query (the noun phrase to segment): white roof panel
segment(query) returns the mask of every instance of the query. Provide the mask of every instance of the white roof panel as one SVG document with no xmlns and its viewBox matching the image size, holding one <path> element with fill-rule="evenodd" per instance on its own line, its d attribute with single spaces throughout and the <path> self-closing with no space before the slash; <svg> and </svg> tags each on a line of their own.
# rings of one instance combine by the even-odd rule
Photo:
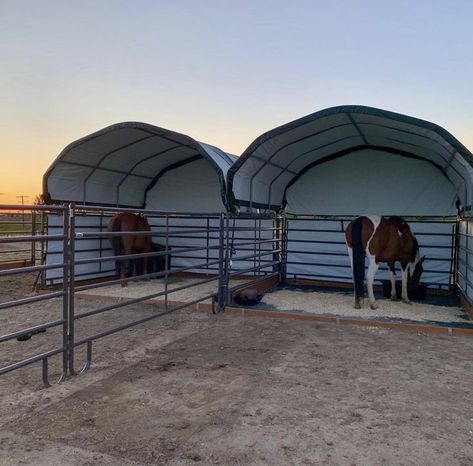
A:
<svg viewBox="0 0 473 466">
<path fill-rule="evenodd" d="M 205 160 L 217 174 L 220 185 L 221 202 L 226 206 L 226 174 L 236 158 L 214 146 L 199 142 L 188 136 L 141 122 L 126 122 L 113 125 L 73 142 L 64 149 L 47 171 L 43 180 L 43 190 L 45 197 L 57 202 L 75 202 L 83 204 L 108 205 L 142 208 L 146 203 L 146 194 L 163 173 L 171 169 L 178 169 L 188 163 L 200 159 Z M 193 201 L 191 196 L 187 201 L 191 205 Z M 200 182 L 195 184 L 197 189 Z"/>
<path fill-rule="evenodd" d="M 235 210 L 240 206 L 278 210 L 285 204 L 287 189 L 310 169 L 316 166 L 353 153 L 370 150 L 397 156 L 406 157 L 426 162 L 446 175 L 457 191 L 459 199 L 464 207 L 471 206 L 472 202 L 473 168 L 473 156 L 463 145 L 444 129 L 437 125 L 423 120 L 383 110 L 364 106 L 340 106 L 326 109 L 291 122 L 267 132 L 256 139 L 236 162 L 228 172 L 228 180 L 229 198 Z"/>
</svg>

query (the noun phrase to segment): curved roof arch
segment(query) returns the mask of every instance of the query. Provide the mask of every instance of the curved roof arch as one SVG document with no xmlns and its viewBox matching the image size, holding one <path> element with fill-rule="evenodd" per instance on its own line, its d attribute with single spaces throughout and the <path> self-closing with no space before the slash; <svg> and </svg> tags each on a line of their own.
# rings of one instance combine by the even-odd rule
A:
<svg viewBox="0 0 473 466">
<path fill-rule="evenodd" d="M 293 121 L 262 134 L 249 146 L 228 172 L 228 197 L 234 209 L 244 206 L 274 210 L 279 210 L 284 204 L 287 189 L 309 170 L 316 166 L 358 151 L 373 150 L 398 156 L 409 157 L 425 161 L 432 165 L 442 172 L 455 187 L 462 205 L 466 207 L 471 205 L 473 194 L 473 155 L 450 133 L 436 124 L 416 118 L 367 106 L 349 105 L 328 108 Z"/>
<path fill-rule="evenodd" d="M 199 160 L 206 160 L 218 176 L 222 205 L 227 208 L 226 174 L 236 158 L 214 146 L 197 141 L 186 135 L 141 122 L 122 122 L 107 127 L 75 141 L 68 145 L 59 155 L 46 172 L 43 178 L 43 195 L 52 202 L 76 202 L 87 205 L 106 205 L 141 208 L 145 207 L 147 194 L 164 174 L 170 171 Z"/>
</svg>

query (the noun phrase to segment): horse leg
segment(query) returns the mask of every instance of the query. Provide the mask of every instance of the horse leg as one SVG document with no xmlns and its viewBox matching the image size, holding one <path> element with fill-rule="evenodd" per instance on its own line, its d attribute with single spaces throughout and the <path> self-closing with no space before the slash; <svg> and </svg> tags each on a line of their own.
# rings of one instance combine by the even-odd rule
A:
<svg viewBox="0 0 473 466">
<path fill-rule="evenodd" d="M 122 259 L 121 262 L 121 266 L 120 277 L 123 281 L 126 277 L 126 268 L 128 260 L 126 259 Z M 128 245 L 125 244 L 125 241 L 123 241 L 123 255 L 127 255 L 131 253 L 128 248 Z M 122 281 L 121 283 L 121 287 L 127 287 L 129 283 Z"/>
<path fill-rule="evenodd" d="M 411 304 L 407 293 L 407 286 L 409 273 L 409 269 L 408 264 L 405 268 L 404 270 L 401 265 L 402 275 L 402 301 L 405 303 Z"/>
<path fill-rule="evenodd" d="M 367 253 L 369 260 L 369 264 L 366 278 L 370 307 L 372 310 L 377 309 L 376 301 L 374 296 L 373 287 L 374 277 L 377 271 L 379 266 L 376 262 L 374 257 Z"/>
<path fill-rule="evenodd" d="M 148 272 L 148 257 L 144 257 L 143 260 L 143 275 L 146 275 Z M 150 278 L 145 278 L 146 280 Z"/>
<path fill-rule="evenodd" d="M 396 277 L 395 264 L 393 263 L 389 263 L 390 274 L 391 286 L 391 300 L 393 301 L 397 301 L 396 281 Z"/>
<path fill-rule="evenodd" d="M 125 255 L 129 255 L 133 253 L 133 245 L 132 238 L 129 236 L 123 236 L 122 238 L 123 254 Z M 132 270 L 133 266 L 133 263 L 134 259 L 125 259 L 123 262 L 123 267 L 122 278 L 125 278 L 126 272 L 125 274 L 126 264 L 130 264 Z M 121 285 L 122 287 L 126 287 L 128 286 L 128 282 L 122 282 Z"/>
<path fill-rule="evenodd" d="M 353 283 L 355 283 L 354 273 L 353 262 L 353 248 L 347 246 L 350 263 L 351 268 L 353 277 Z M 359 298 L 357 298 L 356 293 L 356 288 L 354 285 L 354 308 L 359 310 L 362 306 Z"/>
<path fill-rule="evenodd" d="M 121 261 L 120 259 L 120 279 L 123 280 L 125 277 L 125 271 L 126 261 L 122 259 Z M 121 287 L 126 287 L 127 285 L 127 283 L 122 281 L 121 280 Z"/>
</svg>

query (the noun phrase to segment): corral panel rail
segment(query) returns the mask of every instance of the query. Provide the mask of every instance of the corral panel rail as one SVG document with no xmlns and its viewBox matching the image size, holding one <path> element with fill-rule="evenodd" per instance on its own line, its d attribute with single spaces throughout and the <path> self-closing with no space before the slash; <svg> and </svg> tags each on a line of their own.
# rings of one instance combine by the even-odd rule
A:
<svg viewBox="0 0 473 466">
<path fill-rule="evenodd" d="M 68 211 L 65 207 L 49 206 L 31 206 L 1 205 L 3 232 L 8 234 L 0 236 L 0 250 L 14 250 L 18 260 L 3 262 L 3 266 L 0 270 L 0 278 L 2 302 L 0 302 L 0 375 L 41 362 L 44 385 L 48 385 L 49 361 L 54 355 L 60 357 L 59 368 L 60 380 L 64 379 L 67 373 L 68 321 L 68 282 L 69 270 L 68 243 L 69 221 Z M 28 275 L 37 278 L 29 281 L 36 283 L 40 275 L 47 270 L 56 270 L 65 277 L 64 284 L 60 289 L 37 294 L 34 289 L 23 295 L 17 290 L 13 278 Z M 59 241 L 62 251 L 53 263 L 36 265 L 36 250 L 41 251 L 41 245 Z M 37 220 L 53 214 L 59 218 L 62 225 L 62 232 L 58 234 L 45 234 L 37 224 Z M 47 340 L 34 336 L 35 345 L 23 343 L 35 335 L 39 335 L 48 332 Z M 23 252 L 27 252 L 29 259 L 23 260 Z"/>
<path fill-rule="evenodd" d="M 45 211 L 34 207 L 22 206 L 13 205 L 15 206 L 4 206 L 0 207 L 0 239 L 5 240 L 0 243 L 0 270 L 25 266 L 34 265 L 41 263 L 42 253 L 41 246 L 42 242 L 34 238 L 44 233 L 44 227 Z M 22 237 L 30 237 L 30 239 L 21 241 L 14 241 L 15 238 Z M 62 221 L 61 215 L 59 215 L 60 221 Z"/>
<path fill-rule="evenodd" d="M 470 303 L 473 303 L 473 218 L 463 218 L 459 221 L 458 232 L 457 263 L 457 281 L 458 287 L 465 297 Z"/>
<path fill-rule="evenodd" d="M 225 227 L 224 214 L 166 213 L 149 210 L 143 210 L 94 207 L 75 207 L 71 224 L 73 243 L 71 247 L 74 255 L 72 275 L 76 278 L 70 283 L 69 324 L 69 371 L 74 374 L 76 363 L 75 353 L 78 347 L 86 347 L 86 356 L 82 370 L 90 368 L 94 341 L 103 338 L 207 300 L 215 306 L 223 307 L 224 303 L 219 298 L 222 294 L 222 256 L 225 245 Z M 106 227 L 113 215 L 123 212 L 138 214 L 146 218 L 150 226 L 150 231 L 109 232 Z M 111 238 L 128 236 L 151 237 L 152 247 L 150 251 L 114 252 L 111 247 Z M 112 298 L 112 302 L 99 300 L 82 310 L 77 310 L 75 296 L 92 295 L 99 298 L 104 296 Z M 81 280 L 92 273 L 108 273 L 110 280 L 98 282 L 86 283 Z M 115 263 L 126 261 L 128 272 L 124 278 L 115 274 Z M 140 312 L 128 312 L 130 307 L 147 303 L 146 309 L 140 307 Z M 95 218 L 95 225 L 91 228 L 91 222 L 76 221 L 82 219 Z M 133 260 L 136 264 L 137 275 L 133 275 Z M 193 279 L 185 278 L 186 273 L 192 273 Z M 95 318 L 95 325 L 87 324 Z"/>
<path fill-rule="evenodd" d="M 0 244 L 35 244 L 35 250 L 43 251 L 42 261 L 0 271 L 0 280 L 4 289 L 9 286 L 9 279 L 20 274 L 33 274 L 43 285 L 41 292 L 20 296 L 12 290 L 0 304 L 1 333 L 0 338 L 0 375 L 19 369 L 41 364 L 44 383 L 48 384 L 49 361 L 59 361 L 58 376 L 61 381 L 69 374 L 74 374 L 80 362 L 82 372 L 90 367 L 97 341 L 207 300 L 215 312 L 222 311 L 242 288 L 274 285 L 284 280 L 303 279 L 351 284 L 351 272 L 343 232 L 353 217 L 316 217 L 266 214 L 190 213 L 67 205 L 63 206 L 0 206 L 4 212 L 25 212 L 25 218 L 36 219 L 29 231 L 20 231 L 9 225 L 10 236 L 0 236 Z M 473 223 L 471 219 L 439 218 L 406 218 L 419 241 L 422 255 L 426 256 L 422 281 L 437 289 L 450 290 L 456 285 L 469 300 L 473 302 Z M 123 211 L 145 216 L 150 226 L 150 231 L 109 232 L 107 227 L 112 217 Z M 151 250 L 128 253 L 111 249 L 111 239 L 130 235 L 151 237 Z M 117 275 L 117 264 L 124 260 L 128 267 L 125 277 Z M 21 340 L 33 336 L 34 345 L 22 346 Z M 379 275 L 377 279 L 387 278 L 387 269 L 383 266 Z M 5 353 L 1 351 L 2 345 L 9 348 Z M 134 275 L 134 261 L 139 264 Z M 112 357 L 105 352 L 103 360 Z"/>
<path fill-rule="evenodd" d="M 226 229 L 225 214 L 165 213 L 155 211 L 77 206 L 70 204 L 62 207 L 36 206 L 24 206 L 25 216 L 42 215 L 46 220 L 43 234 L 11 230 L 8 238 L 0 238 L 0 244 L 40 242 L 45 253 L 41 264 L 0 270 L 0 277 L 5 292 L 3 296 L 15 296 L 0 303 L 1 328 L 0 345 L 10 345 L 0 361 L 0 375 L 41 362 L 44 383 L 48 384 L 48 362 L 52 356 L 62 355 L 60 380 L 75 372 L 76 361 L 75 354 L 78 347 L 86 347 L 86 356 L 82 369 L 87 370 L 91 363 L 93 342 L 99 339 L 136 326 L 208 299 L 215 310 L 224 308 L 226 296 L 224 292 Z M 146 217 L 151 225 L 151 232 L 107 232 L 107 225 L 112 215 L 124 211 L 138 213 Z M 110 238 L 123 235 L 152 236 L 152 247 L 149 252 L 117 253 L 112 252 Z M 32 292 L 27 296 L 16 297 L 14 290 L 8 291 L 8 279 L 16 275 L 29 273 L 41 278 L 41 294 Z M 117 261 L 139 262 L 136 276 L 131 276 L 131 266 L 125 277 L 118 277 L 115 271 Z M 35 342 L 27 347 L 34 351 L 30 355 L 18 340 L 33 336 Z M 2 206 L 5 211 L 22 209 L 17 206 Z M 193 279 L 181 278 L 181 274 L 193 272 Z M 147 274 L 144 268 L 144 257 L 148 266 Z M 101 300 L 104 296 L 113 300 Z M 145 311 L 141 303 L 147 303 Z M 134 306 L 133 312 L 125 312 Z M 6 355 L 13 355 L 10 361 Z"/>
<path fill-rule="evenodd" d="M 175 213 L 144 210 L 83 207 L 75 207 L 70 223 L 71 231 L 71 253 L 73 257 L 71 275 L 76 278 L 69 284 L 69 371 L 75 372 L 75 349 L 81 346 L 86 346 L 86 359 L 82 370 L 87 370 L 91 363 L 93 342 L 107 336 L 204 301 L 210 301 L 215 312 L 223 310 L 230 295 L 242 288 L 257 285 L 264 280 L 273 277 L 279 281 L 281 264 L 282 240 L 282 223 L 278 217 L 273 215 L 260 216 L 242 215 L 235 216 L 225 213 Z M 125 235 L 152 236 L 153 252 L 115 255 L 107 244 L 112 236 L 123 236 L 123 233 L 111 233 L 104 228 L 114 214 L 125 211 L 138 213 L 146 218 L 150 226 L 150 232 L 129 232 Z M 98 283 L 83 283 L 80 279 L 107 263 L 114 274 L 114 263 L 118 260 L 139 260 L 148 258 L 148 266 L 152 260 L 161 259 L 162 268 L 151 268 L 144 274 L 143 268 L 137 277 L 116 278 Z M 120 315 L 122 310 L 140 303 L 152 303 L 153 310 L 132 319 L 117 318 L 118 325 L 103 326 L 99 331 L 78 331 L 76 326 L 93 317 L 107 314 Z M 98 294 L 109 291 L 111 287 L 116 287 L 112 295 L 121 300 L 76 313 L 74 297 L 101 290 Z M 81 218 L 98 218 L 100 227 L 89 228 L 91 222 L 76 222 Z M 130 290 L 125 294 L 120 293 L 121 285 L 130 283 Z M 147 287 L 145 283 L 131 288 L 132 282 L 150 280 Z M 103 240 L 95 251 L 89 241 Z M 86 247 L 81 246 L 82 241 L 86 243 Z"/>
<path fill-rule="evenodd" d="M 281 216 L 272 214 L 250 215 L 241 214 L 237 215 L 226 214 L 226 246 L 225 251 L 226 257 L 225 278 L 224 283 L 227 291 L 231 296 L 243 288 L 256 287 L 265 280 L 266 284 L 269 279 L 273 279 L 278 283 L 281 279 L 283 264 L 283 232 L 284 224 Z M 249 280 L 242 283 L 231 283 L 234 277 L 245 277 Z"/>
<path fill-rule="evenodd" d="M 342 284 L 352 284 L 352 278 L 350 264 L 345 240 L 344 231 L 354 217 L 347 216 L 343 217 L 289 216 L 287 220 L 287 242 L 286 279 L 293 279 L 311 280 L 321 282 L 334 282 Z M 456 285 L 456 248 L 457 218 L 435 218 L 405 217 L 417 239 L 419 243 L 421 255 L 425 256 L 422 282 L 432 288 L 443 290 L 450 290 Z M 376 276 L 375 281 L 389 280 L 387 264 L 381 264 L 379 272 Z"/>
</svg>

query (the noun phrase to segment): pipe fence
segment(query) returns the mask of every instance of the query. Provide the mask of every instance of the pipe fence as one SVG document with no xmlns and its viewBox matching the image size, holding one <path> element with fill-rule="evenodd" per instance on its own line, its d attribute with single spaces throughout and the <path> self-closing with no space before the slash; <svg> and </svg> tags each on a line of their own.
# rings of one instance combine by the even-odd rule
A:
<svg viewBox="0 0 473 466">
<path fill-rule="evenodd" d="M 0 375 L 25 367 L 38 362 L 42 364 L 42 376 L 45 386 L 49 385 L 48 374 L 48 361 L 53 356 L 62 354 L 62 371 L 59 381 L 64 380 L 67 374 L 68 337 L 68 324 L 69 320 L 68 309 L 69 290 L 68 286 L 70 270 L 69 243 L 69 217 L 67 208 L 54 206 L 28 206 L 2 205 L 0 209 L 3 213 L 3 219 L 13 220 L 12 223 L 3 223 L 3 226 L 8 225 L 8 235 L 0 236 L 0 245 L 7 248 L 13 244 L 18 255 L 22 258 L 22 253 L 30 250 L 17 245 L 35 245 L 39 242 L 44 245 L 51 241 L 61 242 L 63 252 L 54 263 L 37 265 L 32 251 L 32 260 L 17 266 L 18 261 L 10 261 L 0 272 L 3 295 L 15 296 L 0 304 L 0 314 L 2 333 L 0 337 L 1 348 L 11 347 L 15 340 L 22 341 L 29 339 L 33 335 L 53 330 L 54 338 L 49 338 L 47 343 L 38 345 L 29 356 L 22 354 L 14 361 L 8 361 L 1 351 Z M 27 274 L 36 274 L 37 278 L 47 270 L 57 270 L 65 277 L 64 284 L 59 290 L 23 297 L 16 297 L 14 284 L 8 281 L 9 277 Z M 43 234 L 42 229 L 28 228 L 18 228 L 18 224 L 11 212 L 20 211 L 22 217 L 30 216 L 32 220 L 53 213 L 61 219 L 63 230 L 62 234 Z M 46 303 L 53 303 L 54 311 L 49 313 L 41 312 Z M 21 226 L 27 226 L 27 221 L 21 220 Z M 18 324 L 19 319 L 24 324 Z M 32 225 L 37 223 L 33 220 Z"/>
<path fill-rule="evenodd" d="M 352 217 L 315 217 L 268 214 L 253 214 L 160 212 L 151 210 L 76 206 L 72 203 L 64 206 L 0 206 L 5 218 L 13 221 L 4 228 L 8 235 L 0 235 L 0 248 L 13 243 L 21 251 L 22 245 L 34 244 L 33 251 L 28 245 L 28 259 L 25 263 L 0 270 L 0 282 L 4 288 L 2 296 L 8 296 L 9 279 L 20 274 L 33 274 L 42 287 L 41 292 L 17 297 L 14 289 L 10 290 L 12 298 L 0 303 L 0 320 L 1 324 L 0 349 L 8 345 L 9 351 L 0 352 L 0 375 L 37 363 L 41 365 L 44 385 L 49 385 L 49 359 L 60 356 L 60 382 L 70 375 L 89 370 L 95 345 L 98 340 L 205 301 L 210 301 L 214 312 L 221 312 L 240 289 L 256 286 L 264 280 L 273 279 L 277 282 L 296 279 L 351 283 L 351 272 L 343 233 Z M 420 244 L 421 253 L 425 256 L 423 282 L 432 287 L 450 290 L 457 286 L 469 300 L 473 300 L 473 253 L 472 246 L 473 228 L 471 219 L 407 219 Z M 145 215 L 152 231 L 128 232 L 109 232 L 106 227 L 113 215 L 127 211 Z M 110 238 L 129 235 L 151 237 L 151 251 L 114 254 Z M 138 294 L 128 293 L 113 302 L 96 299 L 78 307 L 78 297 L 85 295 L 100 298 L 105 291 L 123 287 L 135 290 Z M 150 302 L 150 312 L 130 314 L 132 319 L 124 320 L 122 311 Z M 33 335 L 37 344 L 30 346 L 32 355 L 11 346 Z M 127 264 L 127 274 L 123 277 L 116 276 L 117 264 L 123 261 Z M 18 210 L 29 226 L 17 230 Z M 85 349 L 85 360 L 77 365 L 80 349 Z M 133 263 L 137 264 L 138 275 L 133 275 Z M 150 286 L 135 284 L 145 279 Z M 100 326 L 95 326 L 94 319 L 100 319 Z"/>
<path fill-rule="evenodd" d="M 345 239 L 344 231 L 348 225 L 355 217 L 305 216 L 289 216 L 286 220 L 285 274 L 286 279 L 301 279 L 325 282 L 337 282 L 343 284 L 352 284 L 352 274 Z M 425 259 L 423 266 L 424 270 L 421 281 L 430 287 L 442 290 L 452 290 L 456 284 L 457 219 L 451 218 L 434 218 L 424 219 L 417 217 L 413 218 L 405 217 L 418 241 L 421 254 Z M 381 264 L 379 271 L 375 278 L 376 281 L 389 280 L 388 268 L 386 264 Z"/>
<path fill-rule="evenodd" d="M 62 207 L 24 206 L 25 211 L 41 213 L 44 219 L 42 234 L 30 235 L 14 234 L 6 239 L 0 238 L 0 245 L 8 241 L 23 243 L 40 241 L 45 252 L 41 265 L 32 265 L 0 271 L 0 277 L 10 277 L 19 273 L 36 273 L 45 293 L 0 303 L 0 311 L 9 312 L 20 306 L 23 319 L 14 330 L 0 336 L 0 344 L 10 342 L 19 337 L 31 336 L 55 327 L 61 327 L 61 338 L 52 348 L 15 361 L 0 360 L 0 375 L 41 361 L 44 384 L 49 384 L 48 361 L 53 355 L 62 354 L 61 381 L 67 376 L 87 371 L 91 365 L 95 342 L 100 339 L 210 299 L 214 313 L 224 310 L 229 296 L 242 288 L 254 285 L 267 278 L 280 276 L 282 244 L 282 224 L 277 216 L 235 216 L 225 213 L 206 214 L 192 213 L 175 213 L 119 208 L 87 207 L 70 204 Z M 146 216 L 152 231 L 126 232 L 108 232 L 107 226 L 112 216 L 120 212 L 133 212 Z M 130 235 L 152 237 L 152 247 L 150 252 L 134 251 L 130 254 L 113 254 L 110 238 Z M 127 293 L 115 302 L 104 304 L 103 300 L 89 300 L 87 306 L 78 306 L 78 297 L 86 295 L 100 297 L 103 290 L 127 286 L 144 279 L 149 280 L 149 286 L 140 286 L 138 295 Z M 33 304 L 50 299 L 59 316 L 32 326 L 26 325 L 35 311 Z M 145 303 L 152 303 L 152 312 L 123 321 L 121 310 Z M 116 276 L 117 264 L 123 261 L 127 264 L 127 274 L 123 277 Z M 49 333 L 34 337 L 38 348 L 51 339 Z M 85 360 L 78 365 L 78 348 L 85 348 Z M 132 262 L 137 262 L 138 275 L 132 276 Z M 185 299 L 179 298 L 181 292 L 193 295 Z M 187 274 L 192 274 L 192 280 L 180 279 Z M 78 325 L 88 323 L 79 332 Z M 92 320 L 101 319 L 98 326 Z"/>
<path fill-rule="evenodd" d="M 459 221 L 457 236 L 457 248 L 456 252 L 457 256 L 457 271 L 457 286 L 466 298 L 471 302 L 473 302 L 473 218 L 464 218 Z"/>
<path fill-rule="evenodd" d="M 0 239 L 4 240 L 0 245 L 0 270 L 35 265 L 41 263 L 43 242 L 36 237 L 44 233 L 45 224 L 44 226 L 45 213 L 42 209 L 36 209 L 34 205 L 29 210 L 27 206 L 0 206 Z M 20 236 L 29 237 L 29 240 L 19 241 L 13 241 L 14 238 Z"/>
</svg>

